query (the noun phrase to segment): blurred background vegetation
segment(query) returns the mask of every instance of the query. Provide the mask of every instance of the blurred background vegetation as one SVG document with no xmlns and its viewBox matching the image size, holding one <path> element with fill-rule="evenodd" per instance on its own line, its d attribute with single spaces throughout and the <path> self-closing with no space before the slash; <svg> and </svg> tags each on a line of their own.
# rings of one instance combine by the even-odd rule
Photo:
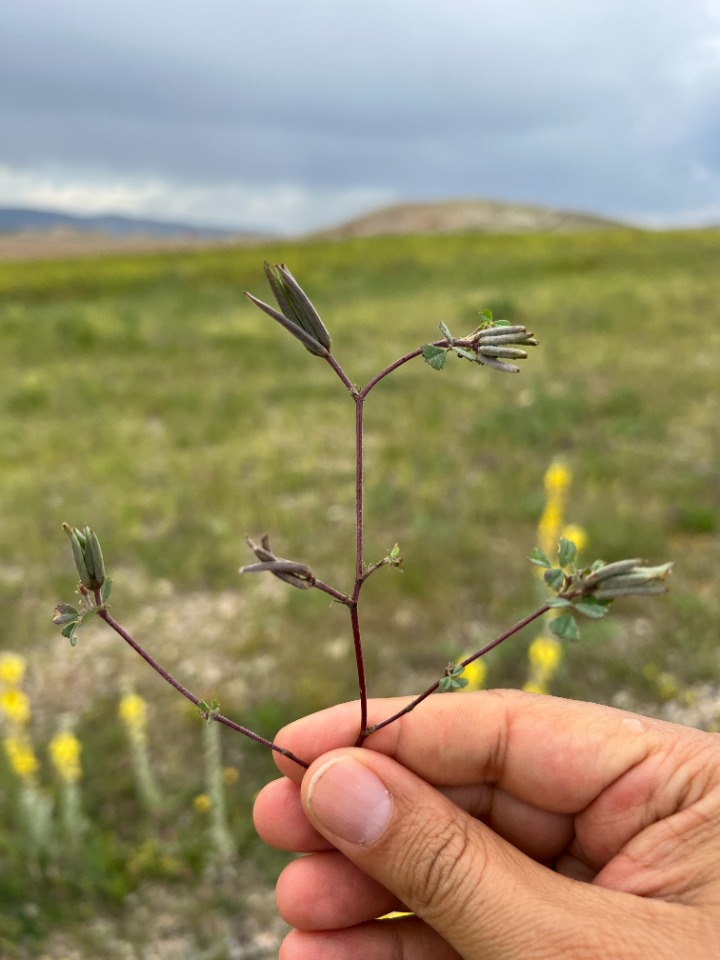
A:
<svg viewBox="0 0 720 960">
<path fill-rule="evenodd" d="M 586 560 L 641 556 L 652 562 L 676 560 L 671 594 L 654 602 L 619 601 L 607 622 L 584 625 L 583 640 L 566 650 L 552 692 L 667 715 L 668 702 L 688 706 L 687 721 L 713 724 L 718 685 L 720 448 L 718 231 L 656 233 L 622 230 L 578 235 L 401 237 L 59 262 L 0 264 L 0 605 L 0 650 L 19 652 L 28 664 L 22 688 L 33 711 L 26 728 L 38 755 L 40 794 L 61 809 L 62 788 L 45 749 L 61 725 L 71 726 L 82 746 L 81 837 L 30 853 L 21 781 L 5 753 L 0 760 L 0 953 L 12 957 L 262 957 L 276 953 L 271 887 L 285 857 L 264 848 L 252 833 L 251 798 L 275 770 L 268 752 L 223 729 L 221 741 L 228 824 L 238 854 L 228 861 L 214 860 L 211 821 L 198 796 L 208 792 L 200 718 L 101 623 L 85 627 L 74 650 L 49 621 L 56 601 L 72 601 L 75 581 L 61 522 L 92 525 L 101 538 L 113 587 L 112 614 L 197 695 L 220 701 L 224 713 L 268 736 L 297 716 L 357 694 L 347 614 L 320 593 L 295 591 L 271 578 L 238 578 L 237 568 L 252 559 L 243 538 L 270 532 L 278 554 L 309 563 L 319 577 L 345 591 L 351 587 L 354 561 L 353 404 L 330 369 L 243 298 L 245 288 L 267 300 L 261 261 L 285 261 L 313 300 L 333 336 L 334 353 L 358 385 L 409 350 L 437 337 L 441 319 L 459 336 L 472 331 L 482 308 L 534 330 L 541 343 L 513 378 L 451 358 L 441 373 L 416 359 L 378 386 L 366 404 L 366 561 L 378 559 L 399 541 L 405 572 L 379 571 L 365 587 L 363 618 L 370 691 L 375 696 L 417 692 L 438 676 L 447 660 L 478 647 L 534 607 L 538 586 L 527 561 L 544 501 L 543 476 L 551 460 L 561 455 L 575 476 L 566 517 L 587 530 Z M 147 702 L 147 746 L 161 805 L 144 804 L 118 702 L 130 688 Z M 487 685 L 521 687 L 527 676 L 530 629 L 488 657 Z M 182 952 L 142 952 L 151 926 L 157 941 L 164 925 Z"/>
</svg>

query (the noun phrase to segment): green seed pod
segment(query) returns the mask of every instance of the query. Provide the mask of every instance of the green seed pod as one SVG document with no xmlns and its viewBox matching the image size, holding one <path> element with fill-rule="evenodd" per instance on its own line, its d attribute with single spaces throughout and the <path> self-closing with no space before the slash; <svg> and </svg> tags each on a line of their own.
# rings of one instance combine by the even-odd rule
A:
<svg viewBox="0 0 720 960">
<path fill-rule="evenodd" d="M 88 589 L 93 589 L 93 582 L 91 574 L 87 566 L 82 546 L 76 529 L 63 522 L 63 528 L 70 542 L 73 558 L 76 570 L 82 585 Z"/>
<path fill-rule="evenodd" d="M 95 583 L 94 589 L 100 589 L 103 585 L 105 581 L 105 572 L 103 556 L 97 536 L 91 528 L 85 527 L 86 539 L 85 556 L 88 567 L 92 566 L 91 574 Z"/>
</svg>

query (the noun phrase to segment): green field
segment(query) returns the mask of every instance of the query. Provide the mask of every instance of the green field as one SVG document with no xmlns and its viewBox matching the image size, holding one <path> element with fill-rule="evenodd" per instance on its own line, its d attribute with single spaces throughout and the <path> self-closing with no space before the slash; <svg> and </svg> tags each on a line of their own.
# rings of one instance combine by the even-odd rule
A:
<svg viewBox="0 0 720 960">
<path fill-rule="evenodd" d="M 225 763 L 241 770 L 238 784 L 227 788 L 231 825 L 242 855 L 233 891 L 204 872 L 205 823 L 191 805 L 203 788 L 199 719 L 102 624 L 87 626 L 74 650 L 49 621 L 56 601 L 73 599 L 74 577 L 60 523 L 91 524 L 100 535 L 113 582 L 112 613 L 194 692 L 221 701 L 223 712 L 269 736 L 293 716 L 357 694 L 346 612 L 315 591 L 301 592 L 259 577 L 240 580 L 236 569 L 251 559 L 243 538 L 270 532 L 279 554 L 310 563 L 318 576 L 343 590 L 351 589 L 354 559 L 354 406 L 330 369 L 242 297 L 245 288 L 267 299 L 262 260 L 286 261 L 311 297 L 333 336 L 333 352 L 358 385 L 405 352 L 435 338 L 441 319 L 458 335 L 471 332 L 482 308 L 534 330 L 540 342 L 518 376 L 507 376 L 451 358 L 441 373 L 417 359 L 377 386 L 366 408 L 366 561 L 378 559 L 397 541 L 405 558 L 404 573 L 380 570 L 365 588 L 363 618 L 371 695 L 418 692 L 437 676 L 448 660 L 477 647 L 534 607 L 538 586 L 526 559 L 543 505 L 542 475 L 554 457 L 563 456 L 575 475 L 567 518 L 588 530 L 587 560 L 642 556 L 653 562 L 676 560 L 671 594 L 658 600 L 617 602 L 611 619 L 585 626 L 582 641 L 568 648 L 554 693 L 659 712 L 668 693 L 655 676 L 669 673 L 682 698 L 719 684 L 720 463 L 720 231 L 649 233 L 629 230 L 578 235 L 411 237 L 64 262 L 0 264 L 0 600 L 3 612 L 0 648 L 22 653 L 30 666 L 25 688 L 33 707 L 32 735 L 39 754 L 63 717 L 73 717 L 84 749 L 83 805 L 90 823 L 82 851 L 59 862 L 27 862 L 16 782 L 4 758 L 0 759 L 0 951 L 7 957 L 33 956 L 46 937 L 66 929 L 78 956 L 123 956 L 100 944 L 91 917 L 107 916 L 108 929 L 144 898 L 165 897 L 169 914 L 180 903 L 193 956 L 223 960 L 222 923 L 243 939 L 247 890 L 268 887 L 282 860 L 254 840 L 249 814 L 252 796 L 274 767 L 264 750 L 224 730 Z M 151 703 L 150 746 L 166 803 L 155 818 L 139 810 L 126 743 L 116 715 L 121 684 L 129 683 Z M 530 630 L 489 657 L 490 685 L 523 685 Z"/>
</svg>

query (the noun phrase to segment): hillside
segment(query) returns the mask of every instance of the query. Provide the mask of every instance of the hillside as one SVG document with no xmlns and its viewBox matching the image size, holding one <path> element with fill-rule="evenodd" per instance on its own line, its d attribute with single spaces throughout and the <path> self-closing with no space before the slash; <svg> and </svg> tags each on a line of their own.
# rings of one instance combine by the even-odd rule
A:
<svg viewBox="0 0 720 960">
<path fill-rule="evenodd" d="M 194 224 L 127 217 L 111 214 L 84 216 L 47 210 L 19 208 L 0 208 L 0 260 L 35 260 L 95 257 L 114 254 L 127 254 L 161 251 L 183 251 L 230 244 L 261 242 L 269 238 L 267 234 L 240 230 L 234 231 Z"/>
<path fill-rule="evenodd" d="M 61 231 L 84 232 L 114 236 L 133 236 L 140 235 L 162 237 L 209 237 L 220 238 L 234 236 L 245 232 L 185 223 L 105 214 L 90 216 L 79 215 L 48 210 L 24 208 L 0 208 L 0 233 L 18 233 L 26 231 Z"/>
<path fill-rule="evenodd" d="M 546 232 L 562 233 L 613 228 L 625 225 L 596 216 L 530 205 L 479 199 L 460 199 L 439 202 L 398 204 L 379 209 L 330 229 L 314 233 L 315 238 L 340 239 L 381 235 L 444 234 L 458 232 L 473 232 L 491 234 Z"/>
</svg>

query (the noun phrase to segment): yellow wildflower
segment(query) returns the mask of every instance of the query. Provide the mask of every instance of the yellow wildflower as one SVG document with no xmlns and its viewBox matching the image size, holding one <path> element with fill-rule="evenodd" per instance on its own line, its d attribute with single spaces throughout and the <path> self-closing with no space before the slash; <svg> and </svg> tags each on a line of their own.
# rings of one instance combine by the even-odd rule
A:
<svg viewBox="0 0 720 960">
<path fill-rule="evenodd" d="M 80 762 L 81 744 L 74 734 L 68 731 L 62 731 L 52 738 L 49 744 L 49 751 L 53 765 L 59 776 L 64 782 L 73 783 L 81 779 L 82 775 L 82 770 Z"/>
<path fill-rule="evenodd" d="M 562 504 L 555 500 L 549 500 L 538 523 L 538 536 L 539 546 L 551 559 L 556 552 L 563 518 L 563 511 Z"/>
<path fill-rule="evenodd" d="M 0 682 L 10 687 L 16 687 L 20 685 L 24 677 L 26 666 L 26 660 L 21 656 L 11 652 L 0 653 Z"/>
<path fill-rule="evenodd" d="M 532 641 L 528 650 L 528 658 L 533 668 L 542 676 L 549 677 L 554 673 L 562 660 L 563 652 L 561 642 L 551 635 L 541 634 Z"/>
<path fill-rule="evenodd" d="M 544 483 L 548 498 L 562 496 L 567 492 L 572 480 L 572 474 L 570 470 L 563 461 L 555 460 L 550 466 L 546 472 L 544 479 Z"/>
<path fill-rule="evenodd" d="M 193 806 L 196 812 L 204 814 L 208 812 L 212 805 L 212 799 L 206 794 L 199 794 L 193 798 Z"/>
<path fill-rule="evenodd" d="M 11 737 L 4 738 L 3 744 L 11 767 L 18 778 L 24 781 L 31 781 L 38 770 L 38 762 L 31 745 L 25 737 Z"/>
<path fill-rule="evenodd" d="M 30 715 L 30 705 L 28 697 L 20 690 L 16 689 L 9 689 L 4 691 L 0 695 L 0 713 L 15 725 L 24 726 L 29 721 Z"/>
<path fill-rule="evenodd" d="M 561 535 L 566 539 L 574 543 L 578 552 L 581 552 L 587 544 L 588 540 L 588 535 L 585 529 L 579 525 L 575 524 L 569 524 L 562 530 Z"/>
<path fill-rule="evenodd" d="M 487 675 L 487 665 L 480 659 L 478 659 L 465 666 L 462 676 L 469 683 L 462 689 L 467 690 L 478 690 L 482 688 L 485 682 Z"/>
<path fill-rule="evenodd" d="M 544 685 L 535 681 L 527 681 L 523 686 L 523 691 L 536 694 L 546 694 L 549 692 L 547 687 Z"/>
<path fill-rule="evenodd" d="M 240 774 L 237 768 L 229 766 L 222 769 L 222 780 L 224 785 L 229 786 L 236 784 L 239 780 Z"/>
<path fill-rule="evenodd" d="M 119 706 L 119 715 L 131 733 L 138 734 L 143 732 L 145 728 L 147 716 L 147 705 L 144 699 L 138 695 L 134 694 L 126 694 L 121 699 Z"/>
</svg>

